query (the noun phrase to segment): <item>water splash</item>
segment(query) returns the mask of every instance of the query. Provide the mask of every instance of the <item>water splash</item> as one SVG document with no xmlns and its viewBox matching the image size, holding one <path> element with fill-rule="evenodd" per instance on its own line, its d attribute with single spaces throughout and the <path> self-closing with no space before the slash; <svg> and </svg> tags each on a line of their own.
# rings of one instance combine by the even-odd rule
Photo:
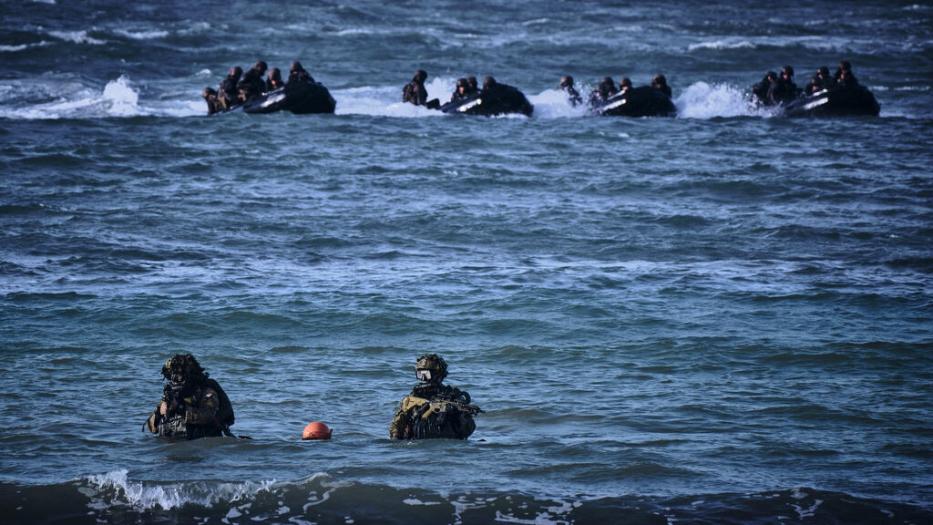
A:
<svg viewBox="0 0 933 525">
<path fill-rule="evenodd" d="M 744 92 L 728 84 L 708 84 L 704 82 L 695 82 L 674 99 L 677 108 L 679 117 L 684 118 L 709 119 L 719 117 L 759 116 L 761 117 L 772 116 L 771 112 L 766 109 L 757 107 Z"/>
<path fill-rule="evenodd" d="M 576 106 L 571 105 L 567 96 L 562 90 L 554 89 L 548 89 L 536 95 L 528 96 L 529 100 L 534 106 L 534 117 L 539 118 L 563 118 L 580 117 L 586 115 L 587 107 L 583 104 Z"/>
<path fill-rule="evenodd" d="M 441 112 L 401 102 L 402 85 L 397 86 L 367 86 L 337 90 L 333 90 L 332 94 L 337 101 L 336 114 L 353 114 L 412 118 L 434 116 L 443 116 Z M 455 85 L 455 79 L 448 77 L 434 77 L 425 84 L 428 94 L 428 99 L 439 98 L 441 105 L 448 101 Z"/>
<path fill-rule="evenodd" d="M 117 116 L 134 116 L 140 114 L 138 104 L 139 94 L 129 85 L 129 80 L 125 75 L 121 75 L 118 79 L 108 82 L 104 89 L 102 96 L 103 102 L 108 106 L 106 110 L 110 115 Z"/>
</svg>

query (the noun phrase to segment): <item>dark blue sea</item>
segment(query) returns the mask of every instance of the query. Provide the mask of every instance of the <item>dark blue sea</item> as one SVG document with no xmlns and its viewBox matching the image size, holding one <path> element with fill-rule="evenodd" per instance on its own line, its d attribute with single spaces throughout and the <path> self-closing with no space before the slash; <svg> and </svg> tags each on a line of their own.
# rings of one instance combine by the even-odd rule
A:
<svg viewBox="0 0 933 525">
<path fill-rule="evenodd" d="M 933 6 L 926 1 L 724 2 L 716 0 L 638 3 L 571 1 L 314 2 L 303 6 L 267 1 L 146 2 L 45 0 L 0 2 L 0 522 L 6 523 L 252 523 L 785 524 L 933 523 Z M 167 443 L 140 430 L 162 392 L 161 365 L 177 352 L 191 352 L 230 395 L 236 414 L 235 434 L 250 436 Z M 220 81 L 228 67 L 261 60 L 281 69 L 297 58 L 337 99 L 336 115 L 207 115 L 199 91 Z M 391 442 L 386 433 L 397 403 L 414 385 L 414 358 L 433 351 L 450 363 L 448 383 L 467 390 L 484 410 L 469 441 Z M 767 72 L 791 63 L 802 86 L 819 66 L 834 68 L 844 58 L 881 104 L 880 118 L 785 118 L 751 104 L 747 89 Z M 489 74 L 524 91 L 536 108 L 533 117 L 458 117 L 400 104 L 401 89 L 418 67 L 429 71 L 428 94 L 446 101 L 458 76 Z M 606 75 L 645 85 L 658 71 L 667 75 L 678 111 L 677 118 L 597 118 L 569 105 L 557 86 L 560 75 L 571 74 L 585 93 Z M 330 442 L 301 442 L 301 429 L 315 419 L 335 429 Z"/>
</svg>

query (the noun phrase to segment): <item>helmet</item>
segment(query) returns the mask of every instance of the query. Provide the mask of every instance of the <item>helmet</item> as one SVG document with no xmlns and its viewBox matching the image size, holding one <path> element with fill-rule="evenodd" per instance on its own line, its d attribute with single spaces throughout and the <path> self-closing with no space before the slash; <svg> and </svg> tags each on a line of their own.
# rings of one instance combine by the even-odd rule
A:
<svg viewBox="0 0 933 525">
<path fill-rule="evenodd" d="M 574 81 L 573 77 L 569 75 L 566 75 L 560 78 L 560 86 L 563 87 L 573 87 L 574 85 Z"/>
<path fill-rule="evenodd" d="M 785 65 L 782 70 L 782 73 L 786 74 L 791 77 L 793 77 L 795 73 L 793 67 L 789 65 Z"/>
<path fill-rule="evenodd" d="M 177 384 L 190 383 L 199 383 L 208 377 L 194 356 L 190 354 L 177 354 L 168 359 L 162 367 L 162 374 L 165 379 Z"/>
<path fill-rule="evenodd" d="M 413 80 L 419 82 L 424 82 L 428 77 L 428 76 L 427 72 L 421 69 L 417 70 L 414 76 Z"/>
<path fill-rule="evenodd" d="M 421 356 L 417 359 L 415 369 L 417 378 L 421 381 L 430 383 L 439 384 L 447 375 L 447 371 L 448 367 L 446 361 L 437 354 L 427 354 Z"/>
</svg>

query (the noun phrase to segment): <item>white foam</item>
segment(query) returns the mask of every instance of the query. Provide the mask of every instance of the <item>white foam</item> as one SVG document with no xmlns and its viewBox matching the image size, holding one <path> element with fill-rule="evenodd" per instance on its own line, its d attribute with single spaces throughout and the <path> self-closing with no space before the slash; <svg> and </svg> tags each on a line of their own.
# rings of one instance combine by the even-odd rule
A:
<svg viewBox="0 0 933 525">
<path fill-rule="evenodd" d="M 587 109 L 586 104 L 581 104 L 575 107 L 571 105 L 566 93 L 558 89 L 548 89 L 536 95 L 529 96 L 528 99 L 534 106 L 534 117 L 539 118 L 559 118 L 580 117 L 586 115 Z"/>
<path fill-rule="evenodd" d="M 720 50 L 725 49 L 731 49 L 754 48 L 755 44 L 748 40 L 728 40 L 705 41 L 688 45 L 688 51 L 694 51 L 704 49 Z"/>
<path fill-rule="evenodd" d="M 31 120 L 37 119 L 86 118 L 147 116 L 158 116 L 181 117 L 205 115 L 207 111 L 204 101 L 188 92 L 174 94 L 176 98 L 164 98 L 157 100 L 148 100 L 141 103 L 139 93 L 127 76 L 123 75 L 107 83 L 102 91 L 72 82 L 59 83 L 48 85 L 38 85 L 32 84 L 27 87 L 14 83 L 8 86 L 0 86 L 0 92 L 9 91 L 13 93 L 24 91 L 42 93 L 54 101 L 25 106 L 5 105 L 0 104 L 0 117 Z"/>
<path fill-rule="evenodd" d="M 127 470 L 123 469 L 102 474 L 89 476 L 86 479 L 97 492 L 96 497 L 92 497 L 91 505 L 100 505 L 102 497 L 112 497 L 128 505 L 141 510 L 160 508 L 167 510 L 177 508 L 190 503 L 207 506 L 220 502 L 229 502 L 240 501 L 253 496 L 262 491 L 269 491 L 275 484 L 274 480 L 258 482 L 224 483 L 207 484 L 200 482 L 161 485 L 157 484 L 147 484 L 128 480 Z M 110 492 L 114 494 L 101 495 L 100 492 Z"/>
<path fill-rule="evenodd" d="M 36 47 L 42 47 L 50 44 L 44 40 L 39 42 L 35 43 L 15 45 L 0 45 L 0 52 L 17 52 Z"/>
<path fill-rule="evenodd" d="M 196 22 L 189 27 L 178 31 L 177 30 L 178 34 L 184 35 L 197 34 L 204 33 L 209 31 L 213 28 L 209 22 Z"/>
<path fill-rule="evenodd" d="M 129 84 L 129 80 L 125 75 L 121 75 L 118 79 L 108 82 L 104 89 L 102 96 L 103 101 L 108 104 L 107 111 L 110 115 L 117 116 L 133 116 L 141 114 L 138 107 L 138 94 Z"/>
<path fill-rule="evenodd" d="M 137 40 L 146 40 L 163 38 L 169 35 L 168 31 L 161 30 L 143 31 L 132 31 L 119 29 L 114 31 L 117 34 L 129 38 Z"/>
<path fill-rule="evenodd" d="M 779 36 L 735 36 L 713 40 L 696 42 L 688 45 L 686 49 L 690 52 L 701 50 L 720 50 L 753 49 L 761 47 L 803 47 L 809 49 L 823 51 L 846 51 L 851 49 L 854 44 L 871 44 L 870 42 L 858 41 L 849 39 L 831 38 L 823 36 L 795 36 L 791 37 Z"/>
<path fill-rule="evenodd" d="M 743 91 L 727 84 L 708 84 L 704 82 L 695 82 L 674 99 L 678 112 L 678 117 L 685 118 L 707 119 L 718 117 L 757 116 L 772 116 L 771 112 L 766 109 L 758 108 Z"/>
<path fill-rule="evenodd" d="M 333 90 L 332 94 L 337 102 L 336 114 L 356 114 L 378 116 L 403 117 L 411 118 L 433 116 L 444 116 L 441 112 L 401 102 L 402 85 L 397 86 L 361 87 Z M 428 99 L 438 98 L 442 104 L 448 101 L 455 85 L 455 79 L 444 77 L 436 77 L 429 80 L 425 86 L 428 93 Z"/>
<path fill-rule="evenodd" d="M 48 34 L 58 39 L 80 44 L 99 45 L 105 44 L 105 41 L 88 36 L 87 31 L 50 31 Z"/>
</svg>

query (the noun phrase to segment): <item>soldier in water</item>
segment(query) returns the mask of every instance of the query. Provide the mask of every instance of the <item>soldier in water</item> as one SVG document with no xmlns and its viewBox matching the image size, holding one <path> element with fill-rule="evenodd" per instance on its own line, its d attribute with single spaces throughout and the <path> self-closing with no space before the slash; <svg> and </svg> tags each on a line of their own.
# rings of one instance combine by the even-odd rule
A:
<svg viewBox="0 0 933 525">
<path fill-rule="evenodd" d="M 195 439 L 206 437 L 232 436 L 229 429 L 234 423 L 234 413 L 228 397 L 216 381 L 209 378 L 192 354 L 177 354 L 166 361 L 162 369 L 162 374 L 168 382 L 164 387 L 162 398 L 146 422 L 146 429 L 159 436 L 182 439 Z"/>
<path fill-rule="evenodd" d="M 467 439 L 476 428 L 473 416 L 482 411 L 478 407 L 470 404 L 471 399 L 469 393 L 441 383 L 447 375 L 447 362 L 436 354 L 428 354 L 417 358 L 415 372 L 419 382 L 408 396 L 403 398 L 389 429 L 389 436 L 393 439 L 415 439 L 446 438 Z"/>
<path fill-rule="evenodd" d="M 424 83 L 428 76 L 425 71 L 418 69 L 413 77 L 412 81 L 407 84 L 403 87 L 402 102 L 410 103 L 417 106 L 426 105 L 427 101 L 427 92 Z"/>
</svg>

